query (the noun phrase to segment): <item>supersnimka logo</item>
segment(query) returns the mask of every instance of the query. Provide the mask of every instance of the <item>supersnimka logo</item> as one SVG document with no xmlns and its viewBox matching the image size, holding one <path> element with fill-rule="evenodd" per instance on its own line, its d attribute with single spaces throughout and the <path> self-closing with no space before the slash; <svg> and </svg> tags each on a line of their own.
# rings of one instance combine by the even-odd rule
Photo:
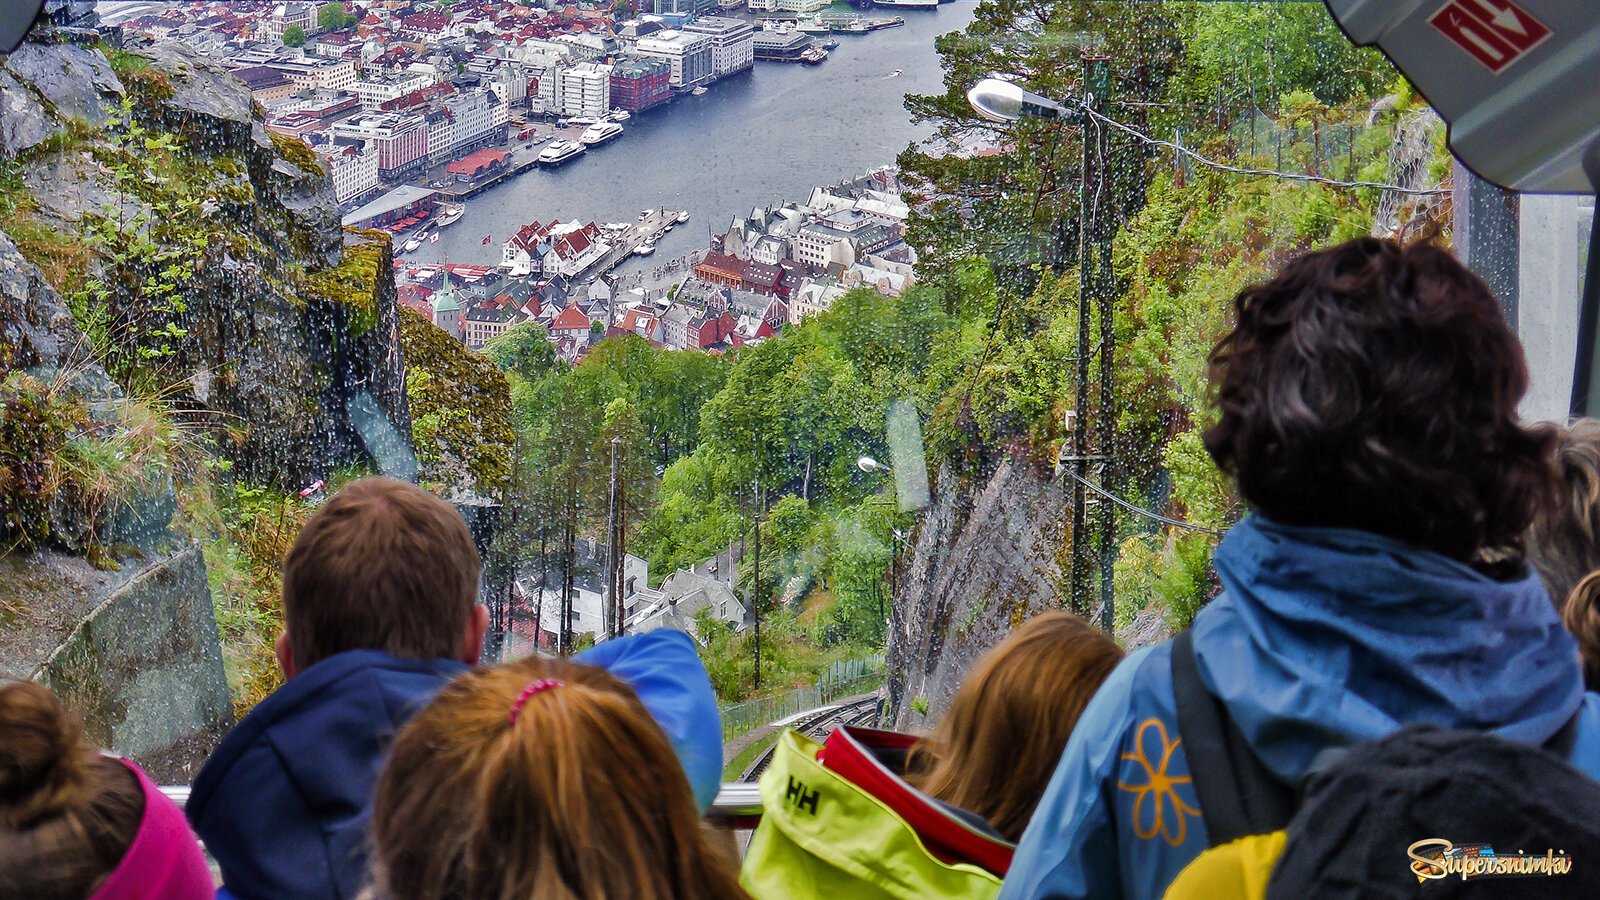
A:
<svg viewBox="0 0 1600 900">
<path fill-rule="evenodd" d="M 1513 854 L 1498 854 L 1487 844 L 1456 844 L 1440 837 L 1416 841 L 1408 849 L 1411 871 L 1420 882 L 1456 877 L 1463 879 L 1560 876 L 1571 873 L 1574 861 L 1561 850 L 1547 850 L 1540 856 L 1519 851 Z"/>
</svg>

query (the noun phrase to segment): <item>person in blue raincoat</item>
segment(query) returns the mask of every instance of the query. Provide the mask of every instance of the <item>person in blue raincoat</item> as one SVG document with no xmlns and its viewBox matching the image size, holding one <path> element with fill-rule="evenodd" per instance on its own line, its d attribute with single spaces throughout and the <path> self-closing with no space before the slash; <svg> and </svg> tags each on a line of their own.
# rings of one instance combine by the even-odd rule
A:
<svg viewBox="0 0 1600 900">
<path fill-rule="evenodd" d="M 1267 283 L 1246 288 L 1234 300 L 1238 322 L 1210 356 L 1219 420 L 1204 436 L 1207 449 L 1253 509 L 1221 542 L 1213 560 L 1223 591 L 1194 618 L 1191 635 L 1201 683 L 1222 703 L 1261 763 L 1286 786 L 1296 785 L 1319 750 L 1378 738 L 1412 722 L 1478 730 L 1539 746 L 1576 718 L 1571 763 L 1592 777 L 1600 776 L 1600 697 L 1585 693 L 1577 652 L 1537 576 L 1522 562 L 1521 535 L 1551 486 L 1545 459 L 1548 438 L 1520 427 L 1516 410 L 1529 380 L 1522 352 L 1485 285 L 1436 247 L 1363 239 L 1296 259 Z M 1171 680 L 1171 643 L 1135 651 L 1114 672 L 1084 712 L 1020 845 L 1000 898 L 1159 898 L 1179 871 L 1209 845 L 1194 786 L 1178 725 Z"/>
</svg>

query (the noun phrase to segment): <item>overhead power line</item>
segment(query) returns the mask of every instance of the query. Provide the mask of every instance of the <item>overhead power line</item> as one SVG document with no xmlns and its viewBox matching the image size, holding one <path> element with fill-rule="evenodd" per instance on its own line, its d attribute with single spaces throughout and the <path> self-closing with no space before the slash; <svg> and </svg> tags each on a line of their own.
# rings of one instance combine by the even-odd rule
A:
<svg viewBox="0 0 1600 900">
<path fill-rule="evenodd" d="M 1092 491 L 1122 507 L 1141 516 L 1166 524 L 1198 532 L 1221 535 L 1224 531 L 1179 520 L 1136 506 L 1116 496 L 1089 480 L 1080 476 L 1069 468 L 1063 468 L 1062 472 Z"/>
<path fill-rule="evenodd" d="M 1185 155 L 1199 163 L 1216 170 L 1235 174 L 1266 177 L 1323 184 L 1336 187 L 1351 188 L 1363 187 L 1414 195 L 1440 195 L 1450 193 L 1447 189 L 1438 188 L 1428 189 L 1410 188 L 1398 185 L 1367 181 L 1346 181 L 1308 174 L 1248 168 L 1229 165 L 1212 160 L 1178 143 L 1153 137 L 1133 126 L 1114 120 L 1091 108 L 1080 104 L 1079 108 L 1094 119 L 1130 135 L 1148 144 L 1163 147 Z"/>
</svg>

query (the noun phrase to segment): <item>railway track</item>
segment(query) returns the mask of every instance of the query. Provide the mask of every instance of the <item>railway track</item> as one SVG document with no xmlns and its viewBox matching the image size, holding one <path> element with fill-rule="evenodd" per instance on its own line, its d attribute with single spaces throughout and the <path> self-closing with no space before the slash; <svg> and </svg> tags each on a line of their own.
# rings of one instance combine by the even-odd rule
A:
<svg viewBox="0 0 1600 900">
<path fill-rule="evenodd" d="M 838 726 L 855 726 L 869 724 L 876 718 L 880 699 L 877 694 L 857 700 L 822 709 L 806 715 L 786 726 L 818 740 L 824 740 Z M 775 742 L 757 758 L 740 776 L 740 782 L 755 782 L 770 763 L 777 746 Z"/>
</svg>

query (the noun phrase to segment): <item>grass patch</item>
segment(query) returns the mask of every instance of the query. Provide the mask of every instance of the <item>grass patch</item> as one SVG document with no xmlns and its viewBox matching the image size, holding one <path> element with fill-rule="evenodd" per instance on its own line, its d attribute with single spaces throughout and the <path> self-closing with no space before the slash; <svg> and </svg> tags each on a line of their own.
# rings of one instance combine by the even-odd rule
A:
<svg viewBox="0 0 1600 900">
<path fill-rule="evenodd" d="M 738 780 L 746 769 L 764 752 L 775 745 L 786 729 L 774 729 L 772 734 L 752 743 L 737 754 L 725 767 L 722 777 L 723 782 L 733 782 Z"/>
</svg>

